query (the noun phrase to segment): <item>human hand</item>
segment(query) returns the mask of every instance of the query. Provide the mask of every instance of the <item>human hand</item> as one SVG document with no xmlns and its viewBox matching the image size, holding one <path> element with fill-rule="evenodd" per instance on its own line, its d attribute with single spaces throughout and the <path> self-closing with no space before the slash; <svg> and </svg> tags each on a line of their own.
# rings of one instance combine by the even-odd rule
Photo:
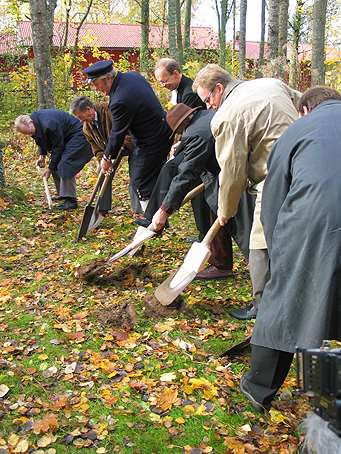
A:
<svg viewBox="0 0 341 454">
<path fill-rule="evenodd" d="M 102 158 L 101 161 L 101 166 L 102 172 L 106 175 L 111 173 L 112 169 L 112 164 L 110 160 Z"/>
<path fill-rule="evenodd" d="M 152 226 L 153 230 L 157 232 L 163 228 L 169 216 L 163 209 L 159 208 L 159 209 L 154 215 L 152 219 Z"/>
<path fill-rule="evenodd" d="M 40 155 L 36 162 L 36 166 L 37 166 L 41 168 L 45 167 L 45 162 L 46 156 L 44 155 Z"/>
<path fill-rule="evenodd" d="M 44 170 L 42 174 L 43 178 L 49 179 L 49 176 L 50 178 L 52 172 L 51 171 L 49 168 L 48 168 L 44 169 Z"/>
<path fill-rule="evenodd" d="M 229 219 L 224 216 L 218 213 L 218 217 L 219 223 L 222 227 L 223 226 L 226 224 L 227 224 L 228 220 Z"/>
<path fill-rule="evenodd" d="M 175 156 L 177 147 L 179 146 L 180 142 L 181 141 L 179 141 L 172 145 L 172 146 L 170 150 L 169 156 L 171 157 L 168 159 L 172 159 Z"/>
</svg>

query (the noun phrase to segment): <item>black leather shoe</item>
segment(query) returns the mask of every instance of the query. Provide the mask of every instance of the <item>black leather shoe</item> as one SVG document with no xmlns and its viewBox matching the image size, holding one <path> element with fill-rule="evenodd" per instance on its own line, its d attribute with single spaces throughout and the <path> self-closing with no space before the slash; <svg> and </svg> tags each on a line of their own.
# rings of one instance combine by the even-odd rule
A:
<svg viewBox="0 0 341 454">
<path fill-rule="evenodd" d="M 232 276 L 233 274 L 232 270 L 226 270 L 220 269 L 212 265 L 210 265 L 204 270 L 200 272 L 195 276 L 194 280 L 216 280 L 227 279 L 227 278 Z"/>
<path fill-rule="evenodd" d="M 59 201 L 63 200 L 63 197 L 62 197 L 58 195 L 54 195 L 50 198 L 52 198 L 52 201 Z"/>
<path fill-rule="evenodd" d="M 257 307 L 255 304 L 251 304 L 245 308 L 232 310 L 229 312 L 230 316 L 231 316 L 239 320 L 248 320 L 255 319 L 258 311 Z"/>
<path fill-rule="evenodd" d="M 270 405 L 263 405 L 254 398 L 250 392 L 248 388 L 247 381 L 245 375 L 241 378 L 240 385 L 240 390 L 245 397 L 249 400 L 254 410 L 260 413 L 263 413 L 270 408 Z"/>
<path fill-rule="evenodd" d="M 78 206 L 77 201 L 76 199 L 72 199 L 68 198 L 69 199 L 65 199 L 63 203 L 56 208 L 59 210 L 70 210 L 77 209 Z"/>
</svg>

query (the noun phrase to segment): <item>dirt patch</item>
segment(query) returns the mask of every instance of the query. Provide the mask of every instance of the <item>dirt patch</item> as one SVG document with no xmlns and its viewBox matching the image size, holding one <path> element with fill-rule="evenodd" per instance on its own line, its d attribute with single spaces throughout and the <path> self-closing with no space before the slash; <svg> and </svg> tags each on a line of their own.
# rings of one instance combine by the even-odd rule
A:
<svg viewBox="0 0 341 454">
<path fill-rule="evenodd" d="M 135 309 L 133 305 L 125 302 L 117 305 L 113 305 L 109 308 L 104 310 L 102 309 L 97 311 L 96 315 L 99 322 L 103 325 L 122 328 L 124 330 L 131 330 L 137 322 L 137 317 Z"/>
<path fill-rule="evenodd" d="M 81 266 L 76 270 L 75 275 L 78 278 L 100 286 L 112 286 L 124 288 L 127 288 L 135 286 L 137 280 L 143 281 L 152 278 L 149 268 L 147 264 L 135 264 L 124 267 L 117 268 L 113 271 L 105 260 L 98 260 L 87 265 Z"/>
<path fill-rule="evenodd" d="M 162 306 L 161 303 L 153 296 L 149 295 L 145 297 L 145 307 L 144 314 L 146 318 L 157 318 L 172 317 L 176 316 L 180 313 L 186 311 L 186 306 L 184 301 L 180 295 L 174 301 L 171 306 Z"/>
</svg>

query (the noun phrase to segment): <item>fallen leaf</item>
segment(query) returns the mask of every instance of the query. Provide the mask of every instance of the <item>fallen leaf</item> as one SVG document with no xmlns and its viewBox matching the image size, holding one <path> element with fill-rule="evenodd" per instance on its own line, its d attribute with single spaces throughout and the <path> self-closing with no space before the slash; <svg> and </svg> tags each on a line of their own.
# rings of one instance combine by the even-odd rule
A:
<svg viewBox="0 0 341 454">
<path fill-rule="evenodd" d="M 168 387 L 170 388 L 164 388 L 164 390 L 159 394 L 157 402 L 157 406 L 164 411 L 169 410 L 177 400 L 178 393 L 177 389 Z"/>
<path fill-rule="evenodd" d="M 25 439 L 21 439 L 16 446 L 13 452 L 16 453 L 25 453 L 27 452 L 29 448 L 29 444 L 27 440 Z"/>
<path fill-rule="evenodd" d="M 51 430 L 52 431 L 56 430 L 58 427 L 58 423 L 57 419 L 55 415 L 51 413 L 47 413 L 43 418 L 34 422 L 33 427 L 33 432 L 36 434 L 45 433 Z"/>
<path fill-rule="evenodd" d="M 3 384 L 1 384 L 0 387 L 0 398 L 4 397 L 9 391 L 9 387 Z"/>
<path fill-rule="evenodd" d="M 57 436 L 56 436 L 52 434 L 47 434 L 37 440 L 37 446 L 41 448 L 44 448 L 53 443 L 57 440 Z"/>
<path fill-rule="evenodd" d="M 176 374 L 173 372 L 169 372 L 171 373 L 166 373 L 161 375 L 160 377 L 160 381 L 163 382 L 171 382 L 176 379 Z"/>
</svg>

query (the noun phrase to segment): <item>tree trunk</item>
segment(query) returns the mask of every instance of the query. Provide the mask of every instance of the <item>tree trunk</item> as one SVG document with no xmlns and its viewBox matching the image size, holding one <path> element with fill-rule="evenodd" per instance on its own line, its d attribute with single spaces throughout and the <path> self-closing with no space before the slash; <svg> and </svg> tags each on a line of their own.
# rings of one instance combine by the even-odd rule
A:
<svg viewBox="0 0 341 454">
<path fill-rule="evenodd" d="M 232 20 L 233 33 L 232 42 L 232 56 L 231 60 L 232 68 L 234 68 L 235 57 L 236 41 L 236 0 L 233 0 Z"/>
<path fill-rule="evenodd" d="M 57 0 L 46 0 L 47 16 L 48 31 L 49 37 L 49 42 L 52 49 L 53 41 L 53 32 L 54 16 L 54 12 L 57 4 Z"/>
<path fill-rule="evenodd" d="M 280 0 L 279 7 L 279 23 L 278 32 L 279 30 L 278 39 L 278 55 L 282 57 L 286 60 L 287 54 L 288 27 L 288 16 L 289 0 Z"/>
<path fill-rule="evenodd" d="M 0 150 L 0 189 L 4 187 L 5 185 L 5 174 L 3 160 L 3 153 L 1 149 Z"/>
<path fill-rule="evenodd" d="M 50 40 L 49 31 L 46 25 L 48 22 L 48 12 L 46 2 L 45 0 L 30 0 L 30 9 L 32 25 L 32 35 L 34 58 L 34 64 L 37 80 L 38 102 L 40 108 L 49 108 L 54 107 L 54 99 L 53 78 L 51 62 L 51 49 L 49 44 Z"/>
<path fill-rule="evenodd" d="M 325 68 L 324 64 L 325 56 L 325 37 L 326 15 L 327 6 L 328 0 L 315 0 L 314 4 L 313 13 L 313 22 L 312 45 L 312 55 L 311 70 L 312 80 L 311 82 L 312 86 L 317 85 L 324 85 L 325 81 Z"/>
<path fill-rule="evenodd" d="M 245 76 L 245 67 L 246 45 L 246 24 L 247 4 L 247 0 L 241 0 L 240 3 L 240 25 L 239 52 L 239 76 L 242 80 Z"/>
<path fill-rule="evenodd" d="M 215 4 L 218 22 L 219 49 L 219 63 L 222 68 L 225 68 L 226 64 L 226 26 L 227 22 L 232 10 L 233 5 L 235 0 L 233 0 L 229 6 L 229 0 L 220 0 L 220 8 L 219 10 L 218 0 L 215 0 Z"/>
<path fill-rule="evenodd" d="M 93 2 L 93 0 L 89 0 L 89 4 L 88 2 L 87 8 L 80 22 L 77 27 L 75 39 L 73 47 L 71 51 L 71 59 L 70 72 L 72 72 L 73 68 L 76 66 L 78 49 L 79 47 L 78 45 L 80 32 L 83 25 L 91 9 Z"/>
<path fill-rule="evenodd" d="M 301 37 L 303 20 L 303 12 L 304 0 L 297 0 L 295 13 L 291 25 L 292 32 L 291 35 L 292 36 L 291 43 L 291 55 L 289 73 L 289 83 L 292 87 L 297 89 L 299 87 L 300 79 L 300 66 L 298 57 L 299 47 Z"/>
<path fill-rule="evenodd" d="M 140 71 L 146 73 L 148 69 L 149 51 L 149 0 L 141 0 L 141 36 L 140 59 Z"/>
<path fill-rule="evenodd" d="M 262 0 L 261 9 L 261 33 L 260 40 L 259 55 L 258 64 L 260 69 L 261 68 L 264 64 L 264 57 L 265 37 L 265 14 L 266 0 Z M 259 73 L 260 77 L 262 75 L 262 71 L 259 69 Z"/>
<path fill-rule="evenodd" d="M 269 54 L 270 59 L 275 59 L 278 55 L 278 37 L 279 15 L 279 5 L 278 0 L 269 0 L 268 3 L 269 7 L 268 30 Z"/>
<path fill-rule="evenodd" d="M 184 51 L 187 51 L 190 47 L 190 34 L 191 18 L 192 0 L 185 0 L 185 13 L 184 34 Z"/>
<path fill-rule="evenodd" d="M 177 53 L 178 55 L 177 60 L 180 66 L 181 67 L 183 63 L 183 48 L 181 18 L 181 7 L 180 0 L 176 0 L 176 22 L 177 42 Z"/>
<path fill-rule="evenodd" d="M 172 58 L 176 59 L 178 58 L 176 36 L 177 38 L 176 29 L 176 0 L 168 0 L 168 37 L 169 49 L 169 53 Z"/>
</svg>

